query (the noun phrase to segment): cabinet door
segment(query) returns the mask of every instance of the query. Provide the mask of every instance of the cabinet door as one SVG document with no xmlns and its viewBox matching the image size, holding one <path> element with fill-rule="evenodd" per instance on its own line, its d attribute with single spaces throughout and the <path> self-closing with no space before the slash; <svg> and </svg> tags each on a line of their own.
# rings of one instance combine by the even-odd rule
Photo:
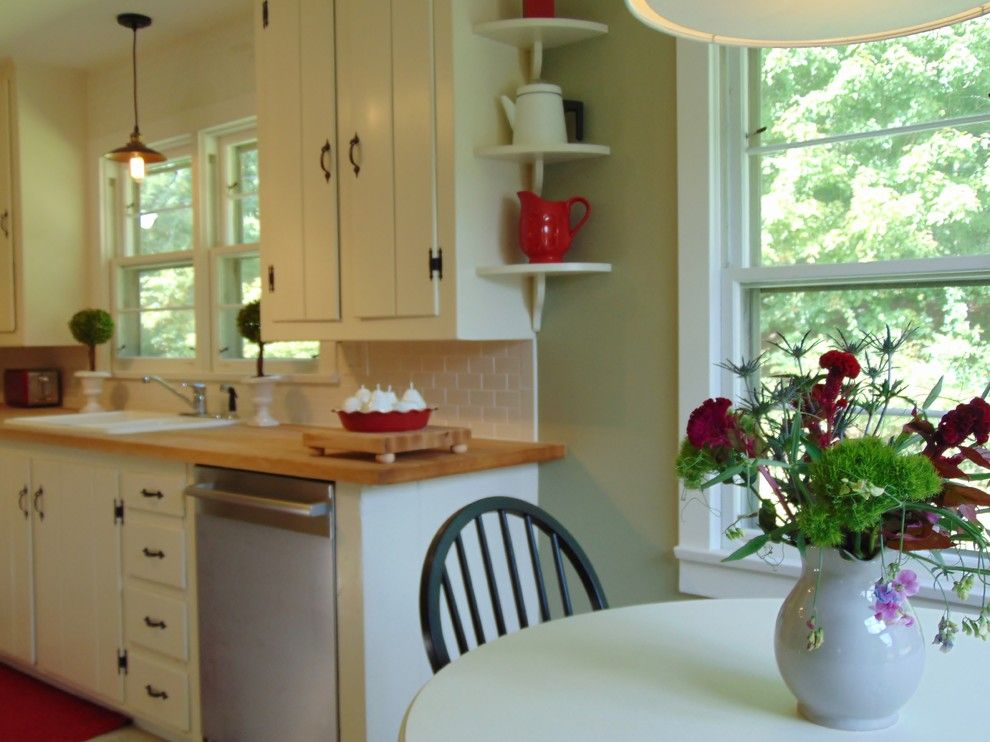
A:
<svg viewBox="0 0 990 742">
<path fill-rule="evenodd" d="M 11 132 L 12 128 L 10 80 L 0 70 L 0 332 L 12 332 L 16 329 L 15 314 L 15 284 L 14 273 L 12 181 L 13 154 Z"/>
<path fill-rule="evenodd" d="M 30 463 L 26 456 L 0 451 L 0 652 L 29 664 L 33 662 L 33 636 L 30 531 Z"/>
<path fill-rule="evenodd" d="M 39 493 L 35 513 L 34 545 L 37 663 L 39 669 L 111 699 L 123 700 L 123 680 L 117 669 L 117 652 L 121 645 L 122 607 L 120 577 L 120 527 L 114 517 L 114 506 L 118 493 L 118 476 L 115 470 L 70 462 L 36 459 L 32 461 L 32 484 Z"/>
<path fill-rule="evenodd" d="M 360 168 L 342 162 L 340 191 L 341 205 L 341 242 L 349 269 L 346 286 L 352 295 L 348 303 L 357 317 L 372 318 L 433 315 L 437 313 L 436 293 L 429 269 L 429 256 L 436 245 L 435 120 L 432 3 L 428 0 L 337 0 L 339 146 Z"/>
<path fill-rule="evenodd" d="M 267 289 L 263 294 L 264 314 L 273 321 L 323 321 L 340 319 L 336 184 L 333 145 L 335 140 L 333 18 L 332 0 L 257 0 L 256 45 L 260 187 L 262 220 L 261 251 Z"/>
<path fill-rule="evenodd" d="M 438 314 L 437 276 L 430 276 L 429 257 L 436 254 L 437 241 L 436 180 L 436 110 L 434 72 L 433 0 L 394 0 L 392 6 L 393 80 L 395 187 L 395 216 L 396 316 L 428 316 Z"/>
</svg>

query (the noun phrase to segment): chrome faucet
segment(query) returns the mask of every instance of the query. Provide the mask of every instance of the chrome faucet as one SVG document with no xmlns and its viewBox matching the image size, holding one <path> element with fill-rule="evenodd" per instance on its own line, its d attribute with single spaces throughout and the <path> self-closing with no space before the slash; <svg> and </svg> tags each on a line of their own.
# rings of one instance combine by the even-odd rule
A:
<svg viewBox="0 0 990 742">
<path fill-rule="evenodd" d="M 187 382 L 181 382 L 180 387 L 190 389 L 192 394 L 191 399 L 177 389 L 159 376 L 151 375 L 147 375 L 143 377 L 143 383 L 156 382 L 178 397 L 191 407 L 194 412 L 180 413 L 200 417 L 205 417 L 209 416 L 207 412 L 206 397 L 206 384 L 198 382 L 189 383 Z"/>
</svg>

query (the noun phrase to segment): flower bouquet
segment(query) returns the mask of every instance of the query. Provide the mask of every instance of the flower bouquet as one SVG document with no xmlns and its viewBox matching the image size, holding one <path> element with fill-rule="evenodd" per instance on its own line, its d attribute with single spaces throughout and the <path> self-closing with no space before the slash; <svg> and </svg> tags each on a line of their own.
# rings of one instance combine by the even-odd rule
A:
<svg viewBox="0 0 990 742">
<path fill-rule="evenodd" d="M 952 589 L 965 600 L 978 583 L 983 595 L 981 611 L 960 621 L 964 633 L 986 639 L 990 633 L 990 575 L 988 527 L 980 516 L 990 511 L 990 494 L 977 485 L 990 478 L 990 452 L 985 446 L 990 436 L 989 384 L 980 395 L 955 406 L 936 421 L 933 407 L 943 391 L 941 379 L 920 404 L 906 395 L 906 384 L 895 377 L 894 355 L 912 334 L 911 329 L 896 337 L 888 328 L 884 334 L 849 338 L 840 333 L 812 367 L 806 363 L 808 355 L 819 343 L 806 335 L 794 344 L 781 337 L 773 344 L 794 362 L 797 372 L 768 376 L 757 382 L 763 359 L 721 365 L 741 378 L 745 390 L 738 405 L 725 398 L 709 399 L 691 413 L 677 462 L 677 473 L 688 488 L 703 490 L 722 483 L 739 485 L 749 492 L 756 507 L 727 528 L 729 538 L 743 538 L 742 524 L 753 520 L 762 531 L 726 558 L 726 562 L 766 551 L 771 543 L 791 544 L 803 554 L 811 547 L 836 549 L 843 559 L 879 562 L 871 599 L 877 622 L 911 624 L 914 620 L 904 600 L 918 591 L 917 573 L 905 566 L 908 559 L 932 575 L 937 588 Z M 948 652 L 959 629 L 947 603 L 934 643 Z M 825 643 L 827 627 L 818 624 L 813 607 L 808 622 L 807 649 L 816 650 Z M 892 413 L 896 408 L 910 413 L 906 425 L 893 422 Z"/>
</svg>

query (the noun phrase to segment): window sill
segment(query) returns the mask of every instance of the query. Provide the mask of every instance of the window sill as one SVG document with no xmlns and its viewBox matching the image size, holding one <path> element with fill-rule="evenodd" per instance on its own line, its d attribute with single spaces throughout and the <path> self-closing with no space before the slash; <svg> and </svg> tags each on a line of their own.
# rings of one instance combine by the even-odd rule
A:
<svg viewBox="0 0 990 742">
<path fill-rule="evenodd" d="M 673 551 L 679 562 L 679 588 L 682 593 L 714 598 L 786 597 L 801 570 L 800 561 L 793 549 L 786 549 L 779 563 L 771 564 L 755 556 L 729 563 L 720 561 L 732 552 L 724 550 L 707 550 L 677 545 Z M 932 576 L 918 566 L 912 567 L 918 574 L 921 588 L 918 596 L 911 600 L 918 607 L 944 608 L 947 602 L 953 608 L 975 613 L 980 607 L 980 597 L 975 589 L 968 600 L 964 602 L 947 588 L 945 595 L 934 586 Z"/>
</svg>

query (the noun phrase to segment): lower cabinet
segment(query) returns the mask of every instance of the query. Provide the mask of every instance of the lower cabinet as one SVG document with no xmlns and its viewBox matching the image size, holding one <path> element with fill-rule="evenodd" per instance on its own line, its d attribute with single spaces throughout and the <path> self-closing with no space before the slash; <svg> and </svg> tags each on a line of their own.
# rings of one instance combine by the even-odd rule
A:
<svg viewBox="0 0 990 742">
<path fill-rule="evenodd" d="M 195 739 L 199 728 L 197 662 L 194 611 L 187 596 L 193 594 L 192 541 L 184 501 L 186 467 L 182 464 L 90 454 L 45 446 L 4 444 L 0 449 L 0 657 L 147 723 L 171 739 Z"/>
<path fill-rule="evenodd" d="M 0 654 L 26 664 L 34 663 L 33 602 L 33 587 L 31 577 L 31 550 L 32 524 L 30 506 L 30 460 L 25 456 L 0 450 Z"/>
<path fill-rule="evenodd" d="M 199 728 L 197 656 L 192 600 L 194 573 L 190 568 L 193 549 L 192 528 L 188 526 L 184 495 L 186 468 L 165 462 L 141 462 L 147 466 L 122 471 L 121 494 L 124 510 L 123 547 L 122 551 L 124 636 L 126 655 L 126 705 L 129 712 L 167 730 L 190 734 Z"/>
<path fill-rule="evenodd" d="M 32 458 L 31 463 L 32 508 L 34 512 L 33 545 L 35 602 L 36 662 L 38 670 L 115 701 L 123 701 L 123 680 L 118 669 L 117 654 L 120 648 L 121 624 L 119 565 L 121 523 L 114 510 L 118 497 L 118 474 L 115 469 L 48 458 Z"/>
</svg>

